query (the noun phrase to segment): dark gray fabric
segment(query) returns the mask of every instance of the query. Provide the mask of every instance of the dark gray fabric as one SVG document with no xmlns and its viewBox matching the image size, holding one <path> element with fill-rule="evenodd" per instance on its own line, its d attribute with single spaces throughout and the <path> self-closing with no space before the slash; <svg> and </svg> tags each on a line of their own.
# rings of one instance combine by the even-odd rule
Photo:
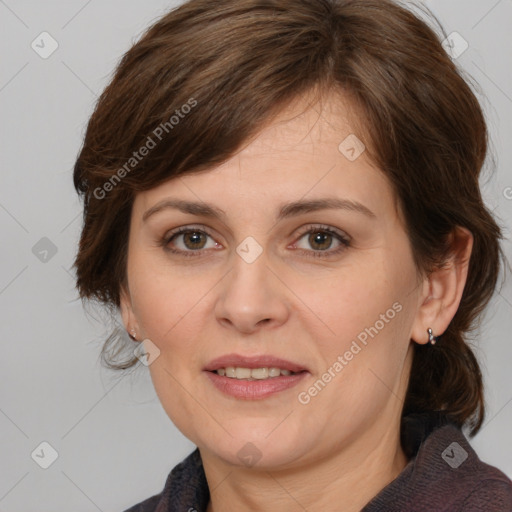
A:
<svg viewBox="0 0 512 512">
<path fill-rule="evenodd" d="M 480 460 L 459 428 L 440 415 L 410 415 L 403 420 L 402 445 L 410 460 L 399 476 L 383 489 L 363 508 L 363 512 L 512 512 L 512 483 L 504 473 Z M 124 512 L 205 512 L 209 499 L 209 491 L 198 449 L 191 454 L 169 473 L 163 492 L 132 507 Z"/>
</svg>

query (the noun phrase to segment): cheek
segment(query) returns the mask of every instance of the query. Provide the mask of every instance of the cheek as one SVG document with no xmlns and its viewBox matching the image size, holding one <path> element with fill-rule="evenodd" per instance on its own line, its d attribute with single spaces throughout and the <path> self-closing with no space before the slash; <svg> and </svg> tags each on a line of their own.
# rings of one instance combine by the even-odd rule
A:
<svg viewBox="0 0 512 512">
<path fill-rule="evenodd" d="M 198 418 L 202 417 L 196 403 L 197 398 L 202 396 L 194 386 L 194 383 L 189 381 L 186 360 L 182 355 L 176 353 L 171 349 L 164 353 L 148 367 L 154 388 L 162 407 L 174 425 L 197 445 L 201 437 L 196 433 L 201 430 L 197 423 Z"/>
<path fill-rule="evenodd" d="M 389 319 L 395 318 L 397 306 L 393 310 L 393 305 L 403 297 L 402 287 L 399 276 L 393 275 L 394 271 L 382 261 L 373 260 L 372 265 L 361 264 L 352 266 L 325 279 L 322 283 L 317 281 L 314 286 L 306 286 L 296 294 L 307 298 L 306 304 L 317 316 L 322 339 L 335 338 L 349 340 L 355 339 L 358 335 L 373 326 L 377 321 L 379 330 L 383 329 L 382 321 L 387 327 Z M 380 319 L 383 314 L 385 319 Z"/>
<path fill-rule="evenodd" d="M 393 386 L 400 378 L 410 342 L 410 331 L 414 319 L 416 294 L 412 293 L 416 272 L 406 243 L 400 252 L 392 253 L 383 251 L 376 257 L 377 252 L 365 259 L 361 258 L 356 263 L 334 278 L 324 292 L 309 290 L 304 293 L 313 300 L 311 307 L 322 320 L 320 327 L 323 334 L 316 337 L 316 344 L 326 368 L 331 368 L 341 355 L 344 378 L 337 380 L 344 390 L 357 388 L 359 396 L 388 393 L 379 378 Z M 395 247 L 400 248 L 400 240 Z M 346 400 L 353 400 L 348 395 Z"/>
<path fill-rule="evenodd" d="M 138 254 L 132 259 L 129 271 L 133 310 L 144 336 L 158 344 L 171 345 L 176 337 L 176 333 L 180 333 L 180 338 L 187 338 L 194 333 L 194 324 L 190 322 L 190 318 L 198 314 L 214 288 L 217 280 L 215 275 L 207 275 L 195 276 L 189 272 L 180 272 L 179 268 L 173 268 L 159 259 L 157 264 L 154 255 L 147 257 L 142 254 Z"/>
</svg>

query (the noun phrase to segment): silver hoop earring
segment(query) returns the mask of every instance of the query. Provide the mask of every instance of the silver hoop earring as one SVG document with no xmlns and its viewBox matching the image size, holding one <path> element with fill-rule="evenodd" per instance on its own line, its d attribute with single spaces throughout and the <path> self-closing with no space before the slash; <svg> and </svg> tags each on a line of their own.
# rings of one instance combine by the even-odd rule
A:
<svg viewBox="0 0 512 512">
<path fill-rule="evenodd" d="M 436 343 L 440 338 L 440 336 L 434 336 L 433 333 L 432 329 L 430 327 L 427 329 L 428 335 L 428 343 L 432 344 L 430 345 L 435 345 Z"/>
</svg>

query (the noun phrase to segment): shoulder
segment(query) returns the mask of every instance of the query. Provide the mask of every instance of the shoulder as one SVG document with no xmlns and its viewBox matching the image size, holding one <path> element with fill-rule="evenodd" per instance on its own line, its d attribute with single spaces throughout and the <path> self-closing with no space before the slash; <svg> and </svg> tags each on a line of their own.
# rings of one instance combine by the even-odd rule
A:
<svg viewBox="0 0 512 512">
<path fill-rule="evenodd" d="M 459 428 L 451 423 L 433 431 L 420 448 L 414 461 L 416 477 L 419 483 L 418 492 L 425 492 L 432 484 L 431 491 L 435 488 L 435 495 L 430 498 L 443 510 L 458 511 L 472 511 L 499 512 L 512 511 L 512 483 L 508 477 L 498 469 L 482 461 L 471 446 L 465 436 Z"/>
<path fill-rule="evenodd" d="M 512 481 L 498 469 L 480 460 L 478 456 L 459 427 L 451 423 L 442 423 L 424 431 L 424 435 L 417 436 L 413 455 L 404 469 L 397 478 L 381 491 L 363 510 L 367 512 L 395 511 L 422 512 L 432 511 L 441 512 L 512 512 Z"/>
<path fill-rule="evenodd" d="M 462 503 L 460 509 L 461 512 L 468 511 L 502 512 L 512 511 L 512 483 L 505 476 L 505 479 L 493 477 L 492 476 L 479 481 L 473 490 Z"/>
<path fill-rule="evenodd" d="M 135 505 L 124 511 L 125 512 L 154 512 L 160 502 L 162 497 L 162 493 L 159 494 L 147 499 L 140 503 Z"/>
<path fill-rule="evenodd" d="M 123 512 L 169 512 L 185 510 L 205 510 L 209 499 L 209 491 L 202 464 L 198 448 L 175 467 L 174 467 L 168 476 L 163 491 L 159 494 L 155 495 L 131 507 Z"/>
</svg>

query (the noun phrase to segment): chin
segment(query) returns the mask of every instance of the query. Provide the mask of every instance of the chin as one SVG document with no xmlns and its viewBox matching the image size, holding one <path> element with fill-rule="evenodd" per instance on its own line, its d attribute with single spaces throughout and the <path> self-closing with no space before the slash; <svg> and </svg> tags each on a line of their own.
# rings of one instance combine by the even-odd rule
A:
<svg viewBox="0 0 512 512">
<path fill-rule="evenodd" d="M 242 421 L 231 424 L 227 429 L 232 436 L 226 433 L 220 438 L 203 438 L 193 441 L 200 448 L 234 466 L 266 470 L 284 469 L 302 457 L 307 450 L 304 441 L 304 436 L 283 427 L 278 433 L 276 426 L 280 422 L 269 419 L 256 425 L 254 421 L 249 423 Z"/>
</svg>

